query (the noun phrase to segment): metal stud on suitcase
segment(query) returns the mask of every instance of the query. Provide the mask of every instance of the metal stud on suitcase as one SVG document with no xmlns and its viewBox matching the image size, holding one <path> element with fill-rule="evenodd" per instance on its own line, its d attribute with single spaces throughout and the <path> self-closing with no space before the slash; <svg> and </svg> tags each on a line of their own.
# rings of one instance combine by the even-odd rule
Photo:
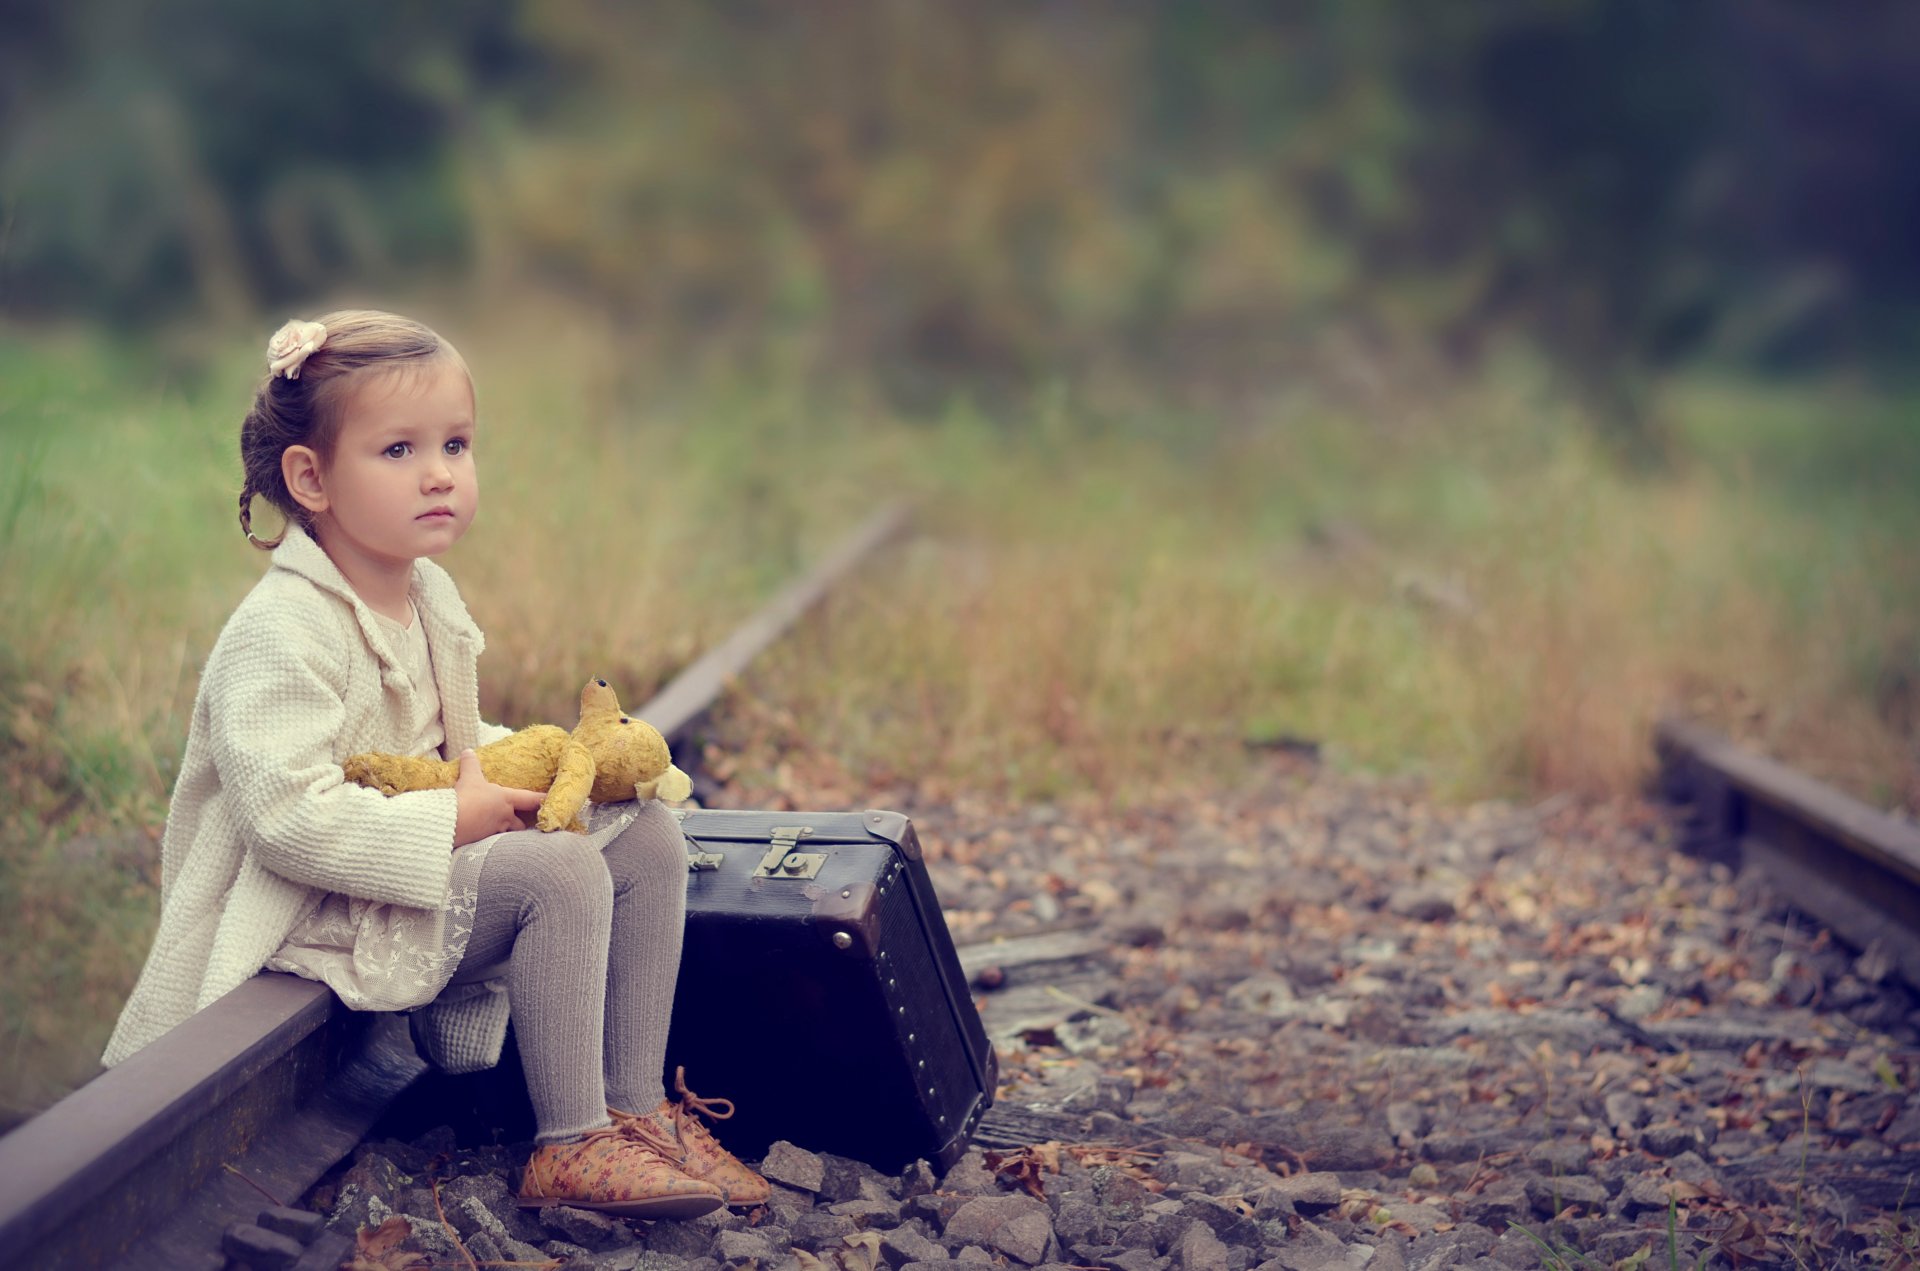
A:
<svg viewBox="0 0 1920 1271">
<path fill-rule="evenodd" d="M 669 1042 L 668 1068 L 683 1064 L 695 1092 L 732 1099 L 737 1114 L 718 1129 L 727 1147 L 751 1159 L 776 1139 L 861 1160 L 890 1171 L 921 1157 L 944 1169 L 960 1156 L 994 1095 L 997 1062 L 971 997 L 909 820 L 894 812 L 810 813 L 695 810 L 679 813 L 690 853 L 687 929 Z"/>
</svg>

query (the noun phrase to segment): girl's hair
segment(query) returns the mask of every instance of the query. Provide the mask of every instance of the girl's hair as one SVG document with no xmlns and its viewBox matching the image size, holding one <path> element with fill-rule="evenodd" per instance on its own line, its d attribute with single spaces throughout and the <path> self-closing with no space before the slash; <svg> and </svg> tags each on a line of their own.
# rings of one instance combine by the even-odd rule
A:
<svg viewBox="0 0 1920 1271">
<path fill-rule="evenodd" d="M 467 372 L 466 364 L 452 345 L 422 323 L 390 313 L 372 310 L 339 310 L 316 319 L 326 329 L 324 344 L 299 364 L 297 379 L 269 373 L 257 387 L 252 405 L 243 422 L 239 441 L 244 483 L 239 498 L 239 521 L 250 542 L 264 551 L 279 546 L 286 531 L 270 541 L 256 536 L 251 529 L 251 503 L 256 496 L 264 497 L 293 523 L 312 531 L 312 515 L 292 497 L 285 483 L 281 459 L 288 446 L 311 446 L 324 464 L 330 462 L 342 420 L 342 408 L 351 390 L 374 373 L 417 368 L 429 359 L 446 358 Z"/>
</svg>

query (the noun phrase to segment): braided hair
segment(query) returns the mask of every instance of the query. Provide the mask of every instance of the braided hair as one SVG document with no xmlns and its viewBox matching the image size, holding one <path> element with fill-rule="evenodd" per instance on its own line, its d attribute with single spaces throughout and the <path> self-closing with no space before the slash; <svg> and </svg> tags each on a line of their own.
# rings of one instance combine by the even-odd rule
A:
<svg viewBox="0 0 1920 1271">
<path fill-rule="evenodd" d="M 312 533 L 312 514 L 293 498 L 285 483 L 281 457 L 291 445 L 312 447 L 325 465 L 331 459 L 349 392 L 367 371 L 401 368 L 435 358 L 451 358 L 465 370 L 465 364 L 453 346 L 424 324 L 390 313 L 373 310 L 339 310 L 317 319 L 324 332 L 320 345 L 285 374 L 270 371 L 257 387 L 251 407 L 242 423 L 239 445 L 244 481 L 238 500 L 238 520 L 250 543 L 262 550 L 272 550 L 284 540 L 286 529 L 270 540 L 255 535 L 251 524 L 253 499 L 263 497 L 283 514 L 289 527 L 295 524 Z"/>
</svg>

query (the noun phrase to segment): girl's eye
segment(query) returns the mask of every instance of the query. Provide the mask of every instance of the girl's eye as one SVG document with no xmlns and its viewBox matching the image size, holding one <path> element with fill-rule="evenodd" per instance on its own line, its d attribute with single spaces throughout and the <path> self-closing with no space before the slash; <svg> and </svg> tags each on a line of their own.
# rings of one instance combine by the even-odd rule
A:
<svg viewBox="0 0 1920 1271">
<path fill-rule="evenodd" d="M 446 453 L 455 456 L 465 453 L 470 447 L 470 443 L 465 438 L 454 438 L 448 440 L 445 446 Z"/>
<path fill-rule="evenodd" d="M 405 457 L 410 451 L 410 444 L 406 442 L 396 442 L 381 453 L 386 457 L 396 459 Z"/>
</svg>

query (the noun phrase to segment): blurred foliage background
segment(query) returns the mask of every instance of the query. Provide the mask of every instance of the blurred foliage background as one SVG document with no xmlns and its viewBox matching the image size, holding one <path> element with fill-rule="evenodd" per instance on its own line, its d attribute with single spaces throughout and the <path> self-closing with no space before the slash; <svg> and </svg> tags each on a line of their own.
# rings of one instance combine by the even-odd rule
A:
<svg viewBox="0 0 1920 1271">
<path fill-rule="evenodd" d="M 9 913 L 1 1121 L 84 1078 L 151 932 L 157 837 L 205 649 L 262 564 L 232 528 L 236 432 L 271 328 L 342 302 L 416 311 L 461 344 L 480 385 L 488 511 L 450 561 L 489 637 L 484 706 L 511 723 L 564 718 L 582 675 L 609 672 L 636 703 L 884 494 L 917 493 L 928 532 L 756 672 L 717 727 L 718 761 L 770 799 L 831 789 L 1125 800 L 1226 778 L 1262 748 L 1315 746 L 1334 763 L 1422 775 L 1443 795 L 1627 794 L 1646 776 L 1648 724 L 1665 709 L 1693 712 L 1891 809 L 1920 809 L 1920 441 L 1908 355 L 1920 327 L 1920 8 L 1890 0 L 1824 7 L 1783 0 L 1494 0 L 1465 4 L 1131 0 L 384 4 L 14 0 L 0 9 L 0 879 Z"/>
</svg>

